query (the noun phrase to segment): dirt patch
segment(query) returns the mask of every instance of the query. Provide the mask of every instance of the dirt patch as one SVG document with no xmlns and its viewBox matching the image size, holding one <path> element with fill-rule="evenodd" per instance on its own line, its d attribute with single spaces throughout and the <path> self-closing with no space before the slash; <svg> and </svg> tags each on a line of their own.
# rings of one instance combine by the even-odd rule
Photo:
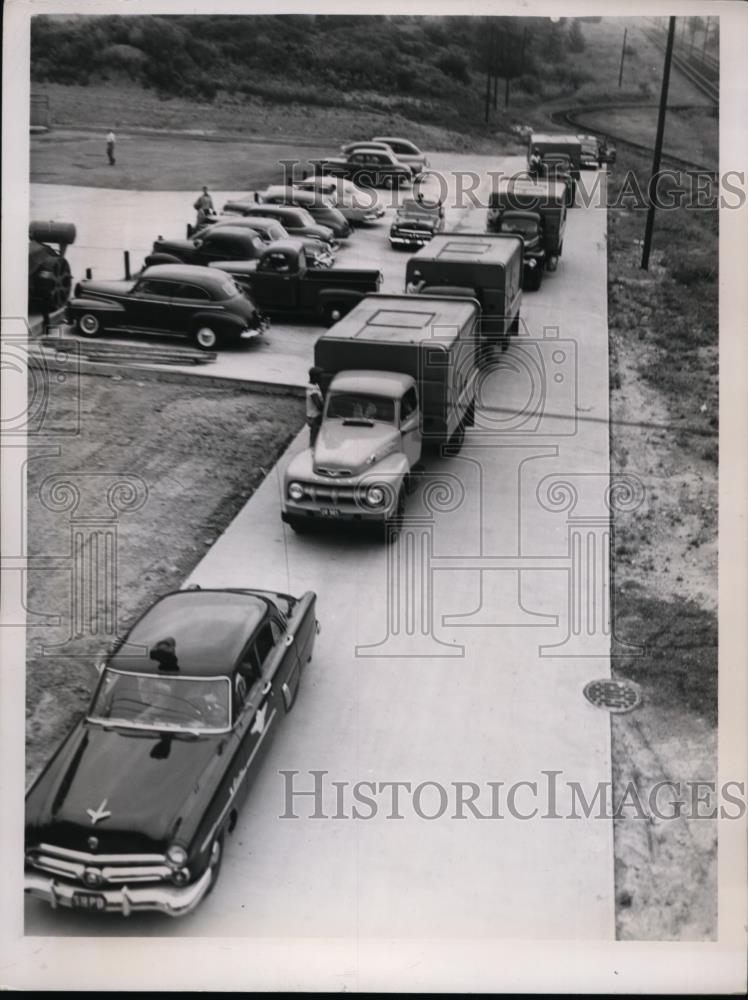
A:
<svg viewBox="0 0 748 1000">
<path fill-rule="evenodd" d="M 28 543 L 32 569 L 28 575 L 27 700 L 27 780 L 32 779 L 89 700 L 96 662 L 115 633 L 120 633 L 161 594 L 177 588 L 242 507 L 304 422 L 303 399 L 202 386 L 197 379 L 178 383 L 84 375 L 58 384 L 52 375 L 46 384 L 52 414 L 80 413 L 79 431 L 70 441 L 37 433 L 28 467 Z"/>
<path fill-rule="evenodd" d="M 675 782 L 686 804 L 682 815 L 671 819 L 626 815 L 614 820 L 617 937 L 628 940 L 714 940 L 717 932 L 717 821 L 699 817 L 692 807 L 693 782 L 717 780 L 717 519 L 718 398 L 717 213 L 685 208 L 658 214 L 649 271 L 640 270 L 645 212 L 617 208 L 609 211 L 609 322 L 611 357 L 611 466 L 613 473 L 632 475 L 640 481 L 642 501 L 634 510 L 615 514 L 613 581 L 614 631 L 621 648 L 613 661 L 613 676 L 632 679 L 642 687 L 642 706 L 631 714 L 612 717 L 614 787 L 619 801 L 628 787 L 640 788 L 643 799 L 659 781 Z M 621 152 L 617 170 L 634 169 L 644 178 L 648 170 L 640 156 Z"/>
</svg>

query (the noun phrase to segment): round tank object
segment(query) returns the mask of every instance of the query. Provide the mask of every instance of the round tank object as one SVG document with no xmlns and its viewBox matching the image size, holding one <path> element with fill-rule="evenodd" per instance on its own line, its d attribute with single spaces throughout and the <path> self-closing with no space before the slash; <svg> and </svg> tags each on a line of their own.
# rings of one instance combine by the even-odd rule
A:
<svg viewBox="0 0 748 1000">
<path fill-rule="evenodd" d="M 29 239 L 45 243 L 57 244 L 66 246 L 74 243 L 76 238 L 76 228 L 73 223 L 46 221 L 32 221 L 29 226 Z"/>
</svg>

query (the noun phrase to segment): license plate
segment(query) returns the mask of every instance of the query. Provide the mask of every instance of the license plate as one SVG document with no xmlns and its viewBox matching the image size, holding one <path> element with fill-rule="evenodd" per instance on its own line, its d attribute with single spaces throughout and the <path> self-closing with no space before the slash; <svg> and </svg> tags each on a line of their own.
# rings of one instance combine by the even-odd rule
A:
<svg viewBox="0 0 748 1000">
<path fill-rule="evenodd" d="M 324 517 L 328 517 L 333 518 L 339 517 L 340 511 L 335 508 L 322 507 L 324 508 L 320 508 L 320 515 Z"/>
<path fill-rule="evenodd" d="M 104 894 L 80 892 L 74 892 L 72 898 L 72 904 L 73 908 L 89 910 L 105 910 L 106 906 L 106 899 Z"/>
</svg>

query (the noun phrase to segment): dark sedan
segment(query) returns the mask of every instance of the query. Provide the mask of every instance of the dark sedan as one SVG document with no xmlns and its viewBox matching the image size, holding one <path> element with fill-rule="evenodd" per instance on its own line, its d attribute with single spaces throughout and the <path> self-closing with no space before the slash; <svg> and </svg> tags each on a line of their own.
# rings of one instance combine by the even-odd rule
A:
<svg viewBox="0 0 748 1000">
<path fill-rule="evenodd" d="M 303 208 L 286 205 L 279 205 L 261 204 L 251 199 L 240 199 L 227 202 L 223 207 L 224 213 L 234 214 L 249 218 L 257 216 L 274 220 L 281 223 L 289 234 L 294 237 L 306 237 L 319 239 L 327 245 L 330 250 L 336 250 L 339 244 L 331 229 L 327 226 L 316 223 L 312 216 Z"/>
<path fill-rule="evenodd" d="M 218 226 L 231 226 L 251 231 L 266 244 L 288 240 L 290 235 L 283 225 L 276 220 L 260 216 L 243 217 L 235 214 L 218 215 L 211 224 L 198 228 L 187 225 L 187 239 L 202 235 Z M 307 266 L 314 268 L 325 268 L 333 265 L 335 258 L 333 251 L 319 239 L 307 237 L 297 237 L 303 244 Z"/>
<path fill-rule="evenodd" d="M 444 209 L 440 203 L 430 203 L 421 198 L 406 198 L 399 207 L 390 229 L 389 242 L 394 248 L 417 249 L 429 242 L 436 233 L 444 229 Z"/>
<path fill-rule="evenodd" d="M 150 910 L 177 916 L 190 912 L 213 886 L 219 874 L 227 835 L 234 829 L 240 809 L 275 731 L 296 700 L 301 672 L 311 658 L 317 630 L 315 593 L 307 592 L 301 598 L 253 589 L 204 590 L 188 589 L 162 596 L 105 658 L 91 704 L 29 790 L 26 800 L 25 892 L 59 907 L 126 914 Z"/>
<path fill-rule="evenodd" d="M 84 337 L 95 337 L 106 331 L 120 331 L 189 337 L 198 348 L 208 350 L 253 339 L 265 332 L 269 324 L 249 296 L 228 274 L 206 267 L 182 264 L 159 264 L 147 268 L 134 280 L 101 281 L 92 279 L 82 281 L 76 286 L 74 298 L 67 305 L 67 319 Z"/>
<path fill-rule="evenodd" d="M 305 209 L 318 224 L 329 227 L 337 239 L 345 239 L 351 235 L 352 227 L 328 196 L 318 191 L 304 191 L 291 187 L 275 185 L 258 194 L 261 203 L 269 205 L 283 205 Z"/>
</svg>

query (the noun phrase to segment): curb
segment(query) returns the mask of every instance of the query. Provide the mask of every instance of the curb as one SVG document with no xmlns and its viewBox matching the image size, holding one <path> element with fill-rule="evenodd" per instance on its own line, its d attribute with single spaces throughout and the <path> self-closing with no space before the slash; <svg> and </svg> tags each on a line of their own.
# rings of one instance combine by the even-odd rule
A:
<svg viewBox="0 0 748 1000">
<path fill-rule="evenodd" d="M 118 376 L 135 380 L 175 383 L 185 383 L 264 394 L 305 398 L 305 387 L 283 383 L 272 383 L 220 376 L 213 376 L 188 372 L 180 370 L 175 371 L 151 367 L 142 367 L 135 365 L 109 364 L 102 362 L 90 362 L 68 355 L 68 360 L 58 360 L 54 355 L 42 356 L 29 354 L 28 367 L 69 374 L 73 364 L 77 373 L 101 377 L 111 377 Z"/>
</svg>

